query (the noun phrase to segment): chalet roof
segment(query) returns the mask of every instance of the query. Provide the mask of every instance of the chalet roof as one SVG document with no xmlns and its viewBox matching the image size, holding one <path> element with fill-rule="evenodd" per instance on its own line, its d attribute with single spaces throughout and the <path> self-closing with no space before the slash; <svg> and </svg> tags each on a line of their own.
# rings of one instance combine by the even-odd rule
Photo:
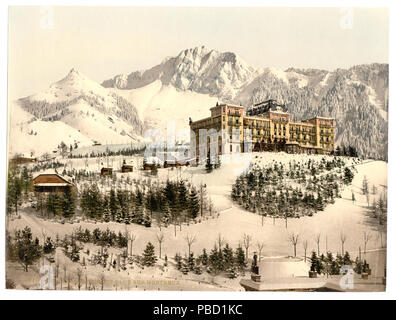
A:
<svg viewBox="0 0 396 320">
<path fill-rule="evenodd" d="M 67 179 L 56 173 L 42 173 L 33 178 L 33 184 L 37 186 L 62 186 L 73 185 L 73 183 L 67 180 Z"/>
</svg>

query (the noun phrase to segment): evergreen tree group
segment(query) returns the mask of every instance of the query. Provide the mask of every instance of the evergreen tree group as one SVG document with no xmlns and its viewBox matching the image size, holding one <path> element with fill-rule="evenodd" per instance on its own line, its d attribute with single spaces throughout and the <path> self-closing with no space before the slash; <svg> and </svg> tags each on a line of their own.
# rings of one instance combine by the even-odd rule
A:
<svg viewBox="0 0 396 320">
<path fill-rule="evenodd" d="M 156 218 L 159 224 L 167 225 L 173 222 L 179 223 L 196 219 L 200 211 L 201 207 L 200 195 L 194 186 L 187 183 L 183 180 L 174 181 L 168 180 L 162 185 L 141 185 L 136 187 L 134 191 L 123 189 L 112 189 L 108 192 L 102 192 L 96 183 L 92 183 L 84 188 L 81 193 L 81 197 L 80 206 L 84 214 L 91 219 L 102 220 L 106 222 L 113 221 L 126 224 L 135 223 L 144 225 L 150 227 L 154 218 Z"/>
<path fill-rule="evenodd" d="M 341 158 L 326 159 L 324 156 L 319 162 L 311 159 L 305 162 L 290 161 L 288 166 L 281 163 L 275 162 L 264 167 L 260 167 L 255 165 L 238 177 L 233 185 L 231 194 L 232 200 L 243 206 L 246 210 L 260 214 L 264 216 L 281 217 L 285 218 L 292 217 L 298 217 L 306 215 L 310 216 L 317 211 L 323 211 L 326 205 L 330 203 L 334 203 L 336 197 L 340 197 L 340 189 L 343 184 L 349 184 L 352 180 L 354 175 L 352 170 L 346 166 L 345 161 Z"/>
</svg>

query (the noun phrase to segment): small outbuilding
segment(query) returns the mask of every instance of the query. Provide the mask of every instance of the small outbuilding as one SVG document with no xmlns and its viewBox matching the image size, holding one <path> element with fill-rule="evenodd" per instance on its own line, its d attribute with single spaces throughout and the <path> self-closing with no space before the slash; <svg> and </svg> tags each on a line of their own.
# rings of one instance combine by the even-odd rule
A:
<svg viewBox="0 0 396 320">
<path fill-rule="evenodd" d="M 134 172 L 133 171 L 133 165 L 131 165 L 123 164 L 121 169 L 122 173 Z"/>
<path fill-rule="evenodd" d="M 111 175 L 109 176 L 111 176 L 113 172 L 113 169 L 111 168 L 107 168 L 103 167 L 101 170 L 101 176 Z"/>
</svg>

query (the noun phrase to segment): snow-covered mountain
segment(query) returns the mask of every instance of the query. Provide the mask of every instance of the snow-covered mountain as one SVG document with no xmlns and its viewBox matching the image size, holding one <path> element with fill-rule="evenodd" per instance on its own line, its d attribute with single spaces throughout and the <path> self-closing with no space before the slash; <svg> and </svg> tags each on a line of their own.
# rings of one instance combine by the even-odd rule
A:
<svg viewBox="0 0 396 320">
<path fill-rule="evenodd" d="M 161 63 L 147 70 L 118 75 L 99 84 L 89 79 L 74 69 L 62 80 L 53 84 L 47 91 L 13 102 L 11 116 L 11 134 L 18 135 L 11 140 L 10 149 L 22 150 L 39 144 L 41 148 L 54 148 L 64 139 L 66 144 L 78 141 L 82 145 L 90 145 L 95 141 L 102 143 L 121 143 L 142 140 L 141 136 L 145 129 L 151 128 L 166 129 L 168 121 L 175 121 L 177 128 L 185 128 L 188 136 L 188 118 L 195 120 L 209 116 L 209 108 L 219 101 L 241 104 L 247 107 L 262 100 L 272 98 L 286 103 L 294 120 L 318 115 L 336 118 L 337 129 L 336 134 L 337 144 L 351 144 L 357 147 L 360 154 L 369 157 L 387 159 L 388 97 L 388 64 L 374 64 L 360 65 L 347 69 L 328 70 L 290 68 L 285 71 L 270 67 L 255 69 L 234 53 L 228 52 L 223 53 L 203 47 L 184 50 L 174 57 L 167 58 Z"/>
<path fill-rule="evenodd" d="M 279 100 L 287 104 L 293 119 L 298 120 L 317 115 L 321 116 L 332 117 L 336 119 L 336 144 L 354 145 L 360 154 L 369 157 L 387 159 L 388 121 L 388 64 L 370 64 L 356 66 L 349 69 L 338 69 L 334 71 L 316 70 L 312 69 L 304 70 L 291 68 L 283 72 L 266 69 L 237 94 L 234 100 L 241 101 L 245 106 L 270 98 Z"/>
<path fill-rule="evenodd" d="M 105 81 L 101 84 L 105 87 L 112 87 L 120 89 L 136 89 L 147 85 L 159 79 L 163 85 L 171 85 L 180 90 L 186 91 L 187 90 L 218 97 L 232 99 L 241 88 L 258 73 L 242 59 L 235 54 L 230 52 L 222 53 L 202 46 L 190 49 L 184 50 L 175 57 L 165 59 L 162 63 L 146 71 L 136 71 L 129 74 L 118 75 L 111 79 Z"/>
<path fill-rule="evenodd" d="M 10 153 L 28 153 L 33 151 L 37 154 L 54 150 L 62 141 L 68 146 L 72 145 L 87 146 L 96 143 L 129 143 L 133 141 L 140 141 L 143 129 L 143 125 L 139 118 L 136 108 L 121 96 L 91 80 L 76 70 L 72 69 L 65 78 L 53 84 L 46 90 L 37 94 L 12 102 L 11 107 Z"/>
<path fill-rule="evenodd" d="M 118 75 L 101 83 L 105 87 L 115 88 L 116 92 L 135 104 L 139 110 L 146 110 L 146 114 L 140 113 L 147 123 L 153 125 L 179 115 L 186 124 L 189 116 L 195 119 L 209 115 L 208 106 L 201 103 L 213 101 L 207 96 L 223 101 L 248 106 L 265 99 L 276 99 L 287 104 L 294 119 L 298 120 L 317 115 L 333 117 L 337 120 L 337 144 L 351 144 L 357 147 L 360 154 L 368 157 L 387 158 L 388 96 L 388 64 L 371 64 L 355 66 L 349 69 L 339 69 L 332 71 L 316 69 L 302 69 L 290 68 L 284 71 L 273 68 L 254 69 L 234 53 L 221 53 L 202 46 L 182 51 L 175 57 L 166 59 L 160 64 L 145 71 L 136 71 L 129 74 Z M 136 99 L 140 92 L 145 92 L 144 99 Z M 194 99 L 188 99 L 186 95 L 196 94 Z M 166 110 L 171 111 L 167 115 Z"/>
</svg>

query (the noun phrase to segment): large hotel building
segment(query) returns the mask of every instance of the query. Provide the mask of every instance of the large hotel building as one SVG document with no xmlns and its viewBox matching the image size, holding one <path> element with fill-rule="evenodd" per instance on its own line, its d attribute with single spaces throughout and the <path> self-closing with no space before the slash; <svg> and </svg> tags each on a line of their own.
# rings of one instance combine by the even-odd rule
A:
<svg viewBox="0 0 396 320">
<path fill-rule="evenodd" d="M 238 152 L 247 152 L 245 142 L 249 139 L 252 151 L 284 151 L 290 153 L 323 154 L 330 154 L 334 152 L 335 144 L 335 120 L 331 118 L 316 117 L 298 122 L 290 122 L 290 114 L 285 106 L 272 99 L 253 106 L 245 112 L 244 107 L 225 104 L 218 104 L 210 110 L 212 116 L 195 122 L 190 119 L 191 137 L 191 146 L 196 148 L 196 155 L 200 154 L 200 150 L 207 140 L 206 150 L 210 151 L 210 146 L 217 145 L 210 141 L 211 132 L 217 132 L 219 136 L 215 136 L 217 141 L 219 154 Z M 209 132 L 203 140 L 204 132 Z"/>
</svg>

